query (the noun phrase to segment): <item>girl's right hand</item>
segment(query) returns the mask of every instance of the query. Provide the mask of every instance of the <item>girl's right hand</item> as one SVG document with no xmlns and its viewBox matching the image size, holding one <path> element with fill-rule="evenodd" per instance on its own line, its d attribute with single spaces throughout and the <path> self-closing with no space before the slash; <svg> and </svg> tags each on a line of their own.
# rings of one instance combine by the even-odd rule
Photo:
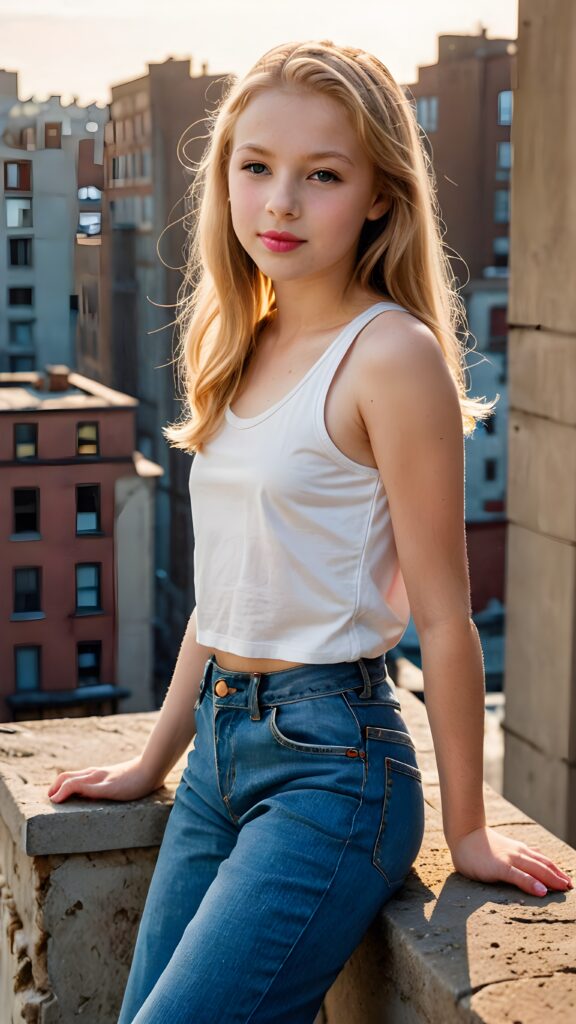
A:
<svg viewBox="0 0 576 1024">
<path fill-rule="evenodd" d="M 140 755 L 130 760 L 102 767 L 88 767 L 80 770 L 60 772 L 52 783 L 48 790 L 48 795 L 53 802 L 62 802 L 74 794 L 86 798 L 98 800 L 107 799 L 121 801 L 136 800 L 152 792 L 164 783 L 153 782 L 143 768 Z"/>
</svg>

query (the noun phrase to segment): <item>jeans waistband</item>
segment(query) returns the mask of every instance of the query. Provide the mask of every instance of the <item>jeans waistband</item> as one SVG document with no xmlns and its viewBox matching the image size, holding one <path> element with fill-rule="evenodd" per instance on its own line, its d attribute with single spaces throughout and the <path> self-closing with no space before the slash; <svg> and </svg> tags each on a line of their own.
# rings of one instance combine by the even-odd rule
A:
<svg viewBox="0 0 576 1024">
<path fill-rule="evenodd" d="M 210 690 L 212 699 L 223 706 L 249 709 L 252 719 L 260 719 L 260 708 L 269 708 L 285 703 L 358 688 L 360 698 L 371 699 L 373 685 L 385 683 L 388 688 L 390 704 L 399 708 L 400 704 L 395 694 L 393 683 L 388 675 L 384 655 L 373 658 L 361 658 L 353 662 L 341 662 L 333 664 L 308 664 L 273 672 L 241 672 L 220 668 L 213 654 L 206 663 L 197 705 L 199 705 L 206 691 Z"/>
</svg>

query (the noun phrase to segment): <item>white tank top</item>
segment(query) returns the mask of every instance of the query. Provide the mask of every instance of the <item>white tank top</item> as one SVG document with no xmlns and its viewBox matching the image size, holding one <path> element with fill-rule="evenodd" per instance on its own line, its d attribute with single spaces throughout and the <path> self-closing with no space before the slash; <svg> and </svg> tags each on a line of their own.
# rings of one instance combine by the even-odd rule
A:
<svg viewBox="0 0 576 1024">
<path fill-rule="evenodd" d="M 361 328 L 382 311 L 405 308 L 382 300 L 351 320 L 305 375 L 286 395 L 258 416 L 237 417 L 228 406 L 220 430 L 194 458 L 189 478 L 195 544 L 194 561 L 198 643 L 242 656 L 324 664 L 378 656 L 395 645 L 404 633 L 411 614 L 398 560 L 387 499 L 378 469 L 362 465 L 343 454 L 328 435 L 324 419 L 325 400 L 336 369 Z"/>
</svg>

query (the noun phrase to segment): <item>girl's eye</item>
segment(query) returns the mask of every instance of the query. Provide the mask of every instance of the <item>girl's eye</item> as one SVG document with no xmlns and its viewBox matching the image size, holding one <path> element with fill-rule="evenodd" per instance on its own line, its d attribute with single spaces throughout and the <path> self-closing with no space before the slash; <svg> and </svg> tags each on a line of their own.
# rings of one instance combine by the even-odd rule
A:
<svg viewBox="0 0 576 1024">
<path fill-rule="evenodd" d="M 265 170 L 265 165 L 261 163 L 255 162 L 254 162 L 244 165 L 242 169 L 245 170 L 256 168 L 264 168 Z M 260 172 L 251 172 L 257 174 Z"/>
<path fill-rule="evenodd" d="M 333 181 L 338 181 L 340 180 L 336 174 L 327 170 L 321 170 L 314 172 L 314 174 L 327 175 Z M 328 183 L 330 182 L 325 182 Z"/>
</svg>

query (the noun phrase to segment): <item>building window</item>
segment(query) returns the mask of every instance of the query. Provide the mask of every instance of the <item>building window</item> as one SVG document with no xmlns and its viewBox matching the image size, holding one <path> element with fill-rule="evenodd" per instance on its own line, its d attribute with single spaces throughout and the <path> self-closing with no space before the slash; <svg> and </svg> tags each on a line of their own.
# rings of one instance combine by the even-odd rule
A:
<svg viewBox="0 0 576 1024">
<path fill-rule="evenodd" d="M 99 684 L 101 681 L 101 652 L 102 646 L 101 642 L 94 642 L 88 643 L 85 642 L 77 644 L 77 686 L 82 686 Z"/>
<path fill-rule="evenodd" d="M 14 267 L 19 267 L 23 266 L 28 267 L 32 266 L 32 238 L 20 237 L 22 238 L 10 238 L 8 241 L 9 252 L 8 257 L 8 265 Z"/>
<path fill-rule="evenodd" d="M 34 343 L 33 330 L 34 321 L 24 320 L 16 320 L 8 322 L 9 336 L 9 345 L 25 348 L 32 347 Z"/>
<path fill-rule="evenodd" d="M 498 125 L 511 125 L 512 121 L 513 107 L 513 92 L 510 90 L 505 90 L 498 93 Z"/>
<path fill-rule="evenodd" d="M 32 199 L 28 198 L 20 198 L 10 197 L 5 199 L 6 217 L 6 225 L 8 229 L 21 228 L 28 228 L 33 226 L 32 209 Z"/>
<path fill-rule="evenodd" d="M 98 424 L 91 422 L 77 424 L 77 455 L 83 456 L 99 454 L 99 447 Z"/>
<path fill-rule="evenodd" d="M 78 219 L 77 233 L 89 236 L 101 235 L 101 213 L 97 211 L 92 212 L 80 211 Z"/>
<path fill-rule="evenodd" d="M 5 191 L 13 190 L 24 191 L 31 191 L 31 161 L 6 161 L 4 164 L 4 187 Z"/>
<path fill-rule="evenodd" d="M 52 148 L 61 149 L 61 140 L 62 126 L 60 122 L 53 123 L 45 123 L 45 132 L 44 145 L 46 149 Z"/>
<path fill-rule="evenodd" d="M 494 435 L 496 432 L 496 416 L 493 412 L 493 414 L 487 418 L 484 422 L 484 426 L 486 434 Z"/>
<path fill-rule="evenodd" d="M 485 481 L 492 481 L 496 480 L 497 476 L 497 460 L 491 458 L 485 460 L 484 465 L 484 477 Z"/>
<path fill-rule="evenodd" d="M 37 440 L 38 426 L 34 423 L 17 423 L 14 428 L 14 455 L 15 459 L 36 458 L 38 447 Z"/>
<path fill-rule="evenodd" d="M 18 646 L 14 648 L 15 660 L 15 687 L 16 691 L 28 691 L 40 689 L 40 646 Z"/>
<path fill-rule="evenodd" d="M 41 612 L 40 582 L 41 572 L 39 567 L 14 568 L 14 613 Z"/>
<path fill-rule="evenodd" d="M 438 97 L 433 96 L 431 97 L 418 97 L 416 103 L 416 111 L 417 121 L 426 132 L 432 132 L 437 130 L 438 126 Z"/>
<path fill-rule="evenodd" d="M 8 289 L 8 305 L 13 307 L 16 306 L 33 306 L 33 288 L 29 287 L 12 287 Z"/>
<path fill-rule="evenodd" d="M 511 170 L 511 142 L 507 141 L 497 142 L 497 168 L 503 170 Z"/>
<path fill-rule="evenodd" d="M 509 189 L 496 189 L 494 195 L 494 221 L 497 223 L 509 223 L 509 213 L 510 193 Z"/>
<path fill-rule="evenodd" d="M 76 533 L 79 534 L 100 531 L 100 485 L 96 484 L 89 484 L 76 486 Z"/>
<path fill-rule="evenodd" d="M 85 186 L 78 189 L 78 199 L 81 201 L 100 201 L 102 194 L 101 190 L 95 186 Z"/>
<path fill-rule="evenodd" d="M 84 563 L 76 565 L 76 611 L 97 611 L 101 610 L 100 601 L 100 579 L 101 567 L 100 563 Z"/>
<path fill-rule="evenodd" d="M 26 533 L 39 531 L 39 488 L 17 488 L 13 490 L 14 534 Z"/>
<path fill-rule="evenodd" d="M 8 372 L 13 373 L 26 372 L 30 372 L 36 369 L 35 357 L 30 355 L 8 355 Z"/>
<path fill-rule="evenodd" d="M 493 238 L 493 266 L 508 266 L 509 256 L 509 237 L 507 236 Z"/>
</svg>

